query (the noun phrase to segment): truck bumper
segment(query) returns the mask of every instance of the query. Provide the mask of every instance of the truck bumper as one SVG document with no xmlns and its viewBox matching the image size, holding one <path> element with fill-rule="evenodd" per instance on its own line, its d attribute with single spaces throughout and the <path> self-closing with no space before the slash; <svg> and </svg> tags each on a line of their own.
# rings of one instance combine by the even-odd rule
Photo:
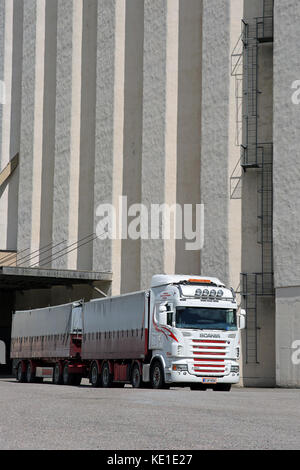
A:
<svg viewBox="0 0 300 470">
<path fill-rule="evenodd" d="M 191 374 L 187 371 L 183 372 L 174 371 L 169 369 L 165 369 L 165 380 L 168 384 L 172 383 L 176 384 L 203 383 L 203 379 L 206 378 L 212 379 L 216 379 L 216 383 L 220 383 L 235 384 L 239 383 L 240 379 L 240 375 L 237 373 L 231 373 L 225 376 L 201 375 L 197 375 Z"/>
</svg>

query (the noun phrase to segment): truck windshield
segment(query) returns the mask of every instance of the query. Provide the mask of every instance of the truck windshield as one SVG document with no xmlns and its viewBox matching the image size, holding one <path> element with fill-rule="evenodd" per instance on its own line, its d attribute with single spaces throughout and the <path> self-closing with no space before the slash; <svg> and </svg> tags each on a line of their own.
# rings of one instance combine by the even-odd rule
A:
<svg viewBox="0 0 300 470">
<path fill-rule="evenodd" d="M 176 307 L 176 328 L 195 329 L 229 330 L 237 330 L 236 310 L 232 309 L 212 308 L 188 307 Z"/>
</svg>

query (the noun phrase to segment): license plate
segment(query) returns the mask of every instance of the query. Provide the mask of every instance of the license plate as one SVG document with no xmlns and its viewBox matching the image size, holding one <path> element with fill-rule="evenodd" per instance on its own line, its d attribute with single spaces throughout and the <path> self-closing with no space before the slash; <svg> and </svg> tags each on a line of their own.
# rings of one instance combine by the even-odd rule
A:
<svg viewBox="0 0 300 470">
<path fill-rule="evenodd" d="M 202 383 L 209 384 L 215 384 L 217 383 L 217 379 L 215 378 L 202 378 Z"/>
</svg>

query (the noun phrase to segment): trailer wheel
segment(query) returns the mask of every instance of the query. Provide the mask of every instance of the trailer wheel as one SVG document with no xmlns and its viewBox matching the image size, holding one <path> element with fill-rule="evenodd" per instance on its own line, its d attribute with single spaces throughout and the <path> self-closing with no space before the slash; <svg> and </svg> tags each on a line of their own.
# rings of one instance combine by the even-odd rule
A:
<svg viewBox="0 0 300 470">
<path fill-rule="evenodd" d="M 161 364 L 159 361 L 155 361 L 151 368 L 150 375 L 150 379 L 151 385 L 153 389 L 160 389 L 165 388 L 164 375 L 163 369 Z"/>
<path fill-rule="evenodd" d="M 70 374 L 69 370 L 69 366 L 67 362 L 64 366 L 63 373 L 63 384 L 66 385 L 71 385 L 72 383 L 72 374 Z"/>
<path fill-rule="evenodd" d="M 26 381 L 26 371 L 25 373 L 22 369 L 22 361 L 20 361 L 17 366 L 16 371 L 16 380 L 20 383 L 25 383 Z"/>
<path fill-rule="evenodd" d="M 36 381 L 35 374 L 33 372 L 32 366 L 30 362 L 29 363 L 27 367 L 26 376 L 26 382 L 29 383 L 34 383 Z"/>
<path fill-rule="evenodd" d="M 100 387 L 101 383 L 101 380 L 99 372 L 97 363 L 95 361 L 92 365 L 90 375 L 90 381 L 92 386 L 95 387 Z"/>
<path fill-rule="evenodd" d="M 213 387 L 213 390 L 216 391 L 220 391 L 229 392 L 231 389 L 231 384 L 226 384 L 227 383 L 223 384 L 218 384 Z"/>
<path fill-rule="evenodd" d="M 101 375 L 101 384 L 103 388 L 108 388 L 112 386 L 112 377 L 109 370 L 109 364 L 106 362 L 105 362 L 102 368 Z"/>
<path fill-rule="evenodd" d="M 138 364 L 134 364 L 132 371 L 131 378 L 131 383 L 134 389 L 135 388 L 140 388 L 141 386 L 142 379 L 139 366 Z"/>
<path fill-rule="evenodd" d="M 63 378 L 61 373 L 60 364 L 58 363 L 56 363 L 53 372 L 53 383 L 56 385 L 61 385 L 63 382 Z"/>
</svg>

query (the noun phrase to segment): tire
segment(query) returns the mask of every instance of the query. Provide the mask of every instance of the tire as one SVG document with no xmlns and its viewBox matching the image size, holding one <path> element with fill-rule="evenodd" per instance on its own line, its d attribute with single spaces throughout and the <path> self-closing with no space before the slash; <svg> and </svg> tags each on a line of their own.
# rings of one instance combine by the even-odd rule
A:
<svg viewBox="0 0 300 470">
<path fill-rule="evenodd" d="M 215 391 L 219 391 L 228 392 L 231 390 L 231 384 L 226 384 L 227 383 L 223 384 L 218 384 L 213 387 L 214 392 Z"/>
<path fill-rule="evenodd" d="M 67 363 L 64 365 L 63 372 L 63 384 L 66 385 L 72 385 L 72 374 L 69 373 L 69 366 Z"/>
<path fill-rule="evenodd" d="M 151 385 L 153 389 L 161 389 L 165 388 L 164 373 L 161 363 L 159 361 L 155 361 L 151 367 L 150 375 L 150 379 Z"/>
<path fill-rule="evenodd" d="M 101 384 L 103 388 L 108 388 L 112 386 L 112 377 L 109 370 L 109 364 L 106 362 L 105 362 L 102 368 L 101 373 Z"/>
<path fill-rule="evenodd" d="M 191 384 L 190 387 L 191 390 L 194 391 L 206 391 L 207 389 L 207 387 L 205 385 L 201 384 Z"/>
<path fill-rule="evenodd" d="M 26 381 L 26 372 L 22 371 L 22 361 L 20 361 L 17 366 L 16 371 L 16 380 L 20 383 L 25 383 Z"/>
<path fill-rule="evenodd" d="M 56 385 L 61 385 L 63 382 L 63 378 L 61 373 L 60 364 L 58 363 L 56 363 L 53 372 L 53 383 Z"/>
<path fill-rule="evenodd" d="M 134 364 L 132 371 L 131 378 L 131 383 L 133 388 L 140 388 L 142 383 L 142 379 L 140 371 L 140 368 L 138 364 Z"/>
<path fill-rule="evenodd" d="M 90 382 L 93 387 L 100 387 L 101 385 L 101 378 L 99 373 L 98 366 L 96 362 L 95 361 L 92 365 L 90 373 Z"/>
<path fill-rule="evenodd" d="M 36 378 L 34 373 L 33 372 L 32 367 L 30 363 L 29 362 L 27 367 L 26 374 L 26 382 L 28 383 L 32 383 L 36 382 Z"/>
</svg>

